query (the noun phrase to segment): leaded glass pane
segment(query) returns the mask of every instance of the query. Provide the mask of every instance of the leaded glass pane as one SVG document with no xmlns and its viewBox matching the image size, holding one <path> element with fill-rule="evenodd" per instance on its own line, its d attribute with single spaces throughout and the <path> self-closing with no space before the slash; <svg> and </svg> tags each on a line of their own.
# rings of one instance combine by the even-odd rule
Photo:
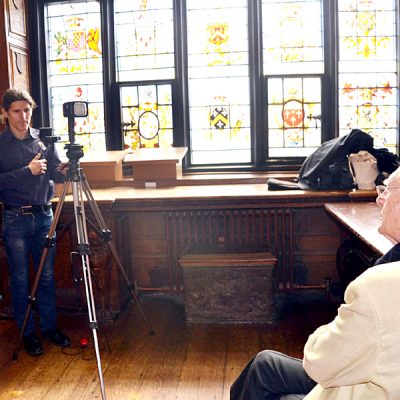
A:
<svg viewBox="0 0 400 400">
<path fill-rule="evenodd" d="M 265 74 L 288 74 L 311 73 L 322 73 L 324 69 L 323 59 L 322 4 L 322 0 L 295 0 L 297 1 L 283 0 L 279 1 L 273 0 L 262 0 L 262 7 L 263 41 L 263 54 L 264 70 Z"/>
<path fill-rule="evenodd" d="M 173 124 L 172 101 L 172 89 L 170 84 L 160 84 L 158 85 L 126 86 L 121 88 L 122 122 L 125 148 L 130 148 L 134 149 L 143 148 L 159 148 L 171 147 L 173 142 Z"/>
<path fill-rule="evenodd" d="M 188 35 L 188 64 L 190 121 L 191 161 L 193 165 L 204 164 L 244 163 L 251 161 L 250 109 L 248 54 L 247 0 L 235 0 L 228 3 L 222 0 L 206 1 L 187 0 Z"/>
<path fill-rule="evenodd" d="M 174 68 L 174 41 L 173 0 L 114 0 L 117 71 L 119 82 L 146 80 L 172 79 L 175 75 Z"/>
<path fill-rule="evenodd" d="M 271 77 L 267 79 L 268 93 L 268 135 L 269 157 L 281 157 L 294 156 L 298 157 L 310 155 L 315 149 L 321 145 L 321 126 L 320 122 L 321 114 L 321 77 Z"/>
<path fill-rule="evenodd" d="M 386 147 L 395 153 L 398 144 L 395 132 L 398 126 L 398 85 L 396 50 L 397 43 L 396 28 L 396 5 L 394 0 L 382 0 L 378 1 L 362 0 L 338 0 L 339 14 L 339 115 L 340 135 L 344 135 L 354 128 L 361 129 L 371 134 L 374 138 L 374 147 Z"/>
<path fill-rule="evenodd" d="M 48 3 L 45 8 L 46 12 L 48 68 L 48 85 L 50 94 L 51 116 L 51 123 L 54 130 L 54 134 L 61 137 L 60 153 L 63 151 L 62 144 L 68 141 L 68 121 L 63 115 L 63 103 L 73 101 L 88 101 L 88 118 L 76 118 L 75 123 L 76 142 L 84 146 L 84 150 L 105 150 L 104 108 L 103 101 L 103 75 L 100 18 L 100 8 L 97 1 L 82 1 L 77 2 Z"/>
</svg>

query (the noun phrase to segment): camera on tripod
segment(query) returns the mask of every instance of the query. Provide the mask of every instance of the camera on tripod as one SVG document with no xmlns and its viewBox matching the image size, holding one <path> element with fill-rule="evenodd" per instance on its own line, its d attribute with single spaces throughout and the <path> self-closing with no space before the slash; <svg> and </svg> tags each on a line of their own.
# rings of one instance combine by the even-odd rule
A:
<svg viewBox="0 0 400 400">
<path fill-rule="evenodd" d="M 63 104 L 63 115 L 68 118 L 68 125 L 69 143 L 65 147 L 67 150 L 66 154 L 69 160 L 76 161 L 84 155 L 83 150 L 83 146 L 75 144 L 75 117 L 88 117 L 88 103 L 81 101 L 73 101 L 71 102 L 67 102 Z"/>
<path fill-rule="evenodd" d="M 75 130 L 74 132 L 75 118 L 78 117 L 84 117 L 88 116 L 88 103 L 81 101 L 73 101 L 71 102 L 67 102 L 63 104 L 63 115 L 68 118 L 68 126 L 69 142 L 73 145 L 75 142 Z"/>
<path fill-rule="evenodd" d="M 75 117 L 84 117 L 88 116 L 88 103 L 81 101 L 74 101 L 70 102 L 63 103 L 63 116 L 68 118 L 68 126 L 69 140 L 71 144 L 74 144 L 75 142 L 74 121 Z M 56 143 L 62 139 L 58 136 L 54 136 L 53 128 L 49 127 L 40 127 L 39 130 L 39 136 L 41 141 L 47 145 Z"/>
</svg>

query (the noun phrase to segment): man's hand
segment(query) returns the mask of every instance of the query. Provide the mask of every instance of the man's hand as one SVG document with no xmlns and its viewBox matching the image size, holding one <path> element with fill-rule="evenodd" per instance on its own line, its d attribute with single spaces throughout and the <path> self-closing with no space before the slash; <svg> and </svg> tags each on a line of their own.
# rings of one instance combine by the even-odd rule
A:
<svg viewBox="0 0 400 400">
<path fill-rule="evenodd" d="M 60 163 L 57 168 L 58 172 L 59 172 L 65 176 L 66 176 L 68 169 L 68 163 L 66 162 L 62 163 Z"/>
<path fill-rule="evenodd" d="M 40 159 L 42 153 L 38 153 L 30 162 L 28 166 L 31 171 L 32 175 L 38 175 L 45 174 L 47 169 L 47 160 L 43 159 Z"/>
</svg>

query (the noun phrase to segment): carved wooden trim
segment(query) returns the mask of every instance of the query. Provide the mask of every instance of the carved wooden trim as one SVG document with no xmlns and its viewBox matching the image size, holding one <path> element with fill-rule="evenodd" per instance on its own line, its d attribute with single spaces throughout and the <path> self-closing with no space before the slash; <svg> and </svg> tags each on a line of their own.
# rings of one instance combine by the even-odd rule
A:
<svg viewBox="0 0 400 400">
<path fill-rule="evenodd" d="M 19 61 L 19 54 L 16 52 L 14 52 L 15 56 L 15 66 L 18 73 L 21 74 L 24 72 L 20 69 L 18 59 Z"/>
</svg>

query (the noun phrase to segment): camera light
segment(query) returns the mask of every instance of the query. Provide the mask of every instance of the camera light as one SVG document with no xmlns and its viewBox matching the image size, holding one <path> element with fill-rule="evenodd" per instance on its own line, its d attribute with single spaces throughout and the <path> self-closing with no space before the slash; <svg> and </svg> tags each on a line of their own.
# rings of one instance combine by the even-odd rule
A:
<svg viewBox="0 0 400 400">
<path fill-rule="evenodd" d="M 63 104 L 63 113 L 64 117 L 86 117 L 88 114 L 88 103 L 86 102 L 78 101 L 75 101 L 71 102 L 67 102 Z"/>
</svg>

